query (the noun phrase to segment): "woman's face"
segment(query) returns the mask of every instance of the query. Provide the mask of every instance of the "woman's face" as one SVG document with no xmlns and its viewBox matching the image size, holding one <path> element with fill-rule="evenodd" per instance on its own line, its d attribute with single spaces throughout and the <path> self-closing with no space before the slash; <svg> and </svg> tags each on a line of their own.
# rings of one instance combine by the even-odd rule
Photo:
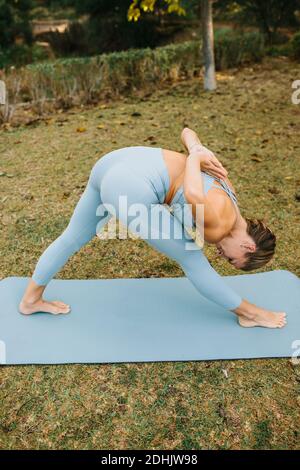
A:
<svg viewBox="0 0 300 470">
<path fill-rule="evenodd" d="M 217 252 L 219 256 L 225 259 L 232 265 L 239 270 L 242 267 L 246 260 L 246 253 L 255 251 L 256 246 L 254 242 L 250 236 L 247 233 L 245 237 L 236 236 L 236 237 L 231 235 L 224 237 L 220 242 L 216 243 Z"/>
</svg>

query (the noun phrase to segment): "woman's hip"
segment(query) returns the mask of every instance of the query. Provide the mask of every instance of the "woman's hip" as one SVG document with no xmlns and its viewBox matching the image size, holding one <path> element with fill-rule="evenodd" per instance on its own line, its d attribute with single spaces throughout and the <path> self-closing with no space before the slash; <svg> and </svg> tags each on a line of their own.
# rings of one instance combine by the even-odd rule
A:
<svg viewBox="0 0 300 470">
<path fill-rule="evenodd" d="M 140 199 L 146 199 L 142 194 L 138 194 L 138 190 L 132 186 L 134 185 L 139 188 L 143 187 L 148 199 L 149 197 L 149 188 L 152 195 L 153 202 L 159 203 L 163 203 L 166 195 L 169 189 L 169 177 L 167 168 L 163 158 L 162 149 L 157 147 L 136 146 L 126 147 L 115 150 L 106 154 L 97 161 L 92 170 L 89 181 L 92 185 L 100 191 L 103 185 L 104 177 L 106 182 L 110 181 L 112 188 L 119 192 L 120 188 L 126 192 L 134 193 Z"/>
</svg>

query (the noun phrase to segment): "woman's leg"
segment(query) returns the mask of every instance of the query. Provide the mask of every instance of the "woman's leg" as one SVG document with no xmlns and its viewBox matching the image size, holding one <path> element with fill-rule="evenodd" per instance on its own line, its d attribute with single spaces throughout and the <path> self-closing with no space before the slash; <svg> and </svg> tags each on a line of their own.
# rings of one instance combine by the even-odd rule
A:
<svg viewBox="0 0 300 470">
<path fill-rule="evenodd" d="M 47 312 L 55 314 L 60 313 L 67 313 L 71 310 L 68 305 L 58 301 L 50 302 L 43 300 L 42 296 L 46 286 L 59 270 L 65 265 L 69 258 L 96 235 L 96 227 L 98 231 L 107 223 L 110 218 L 110 214 L 106 211 L 101 215 L 97 215 L 97 210 L 101 204 L 101 200 L 99 191 L 89 183 L 88 184 L 77 205 L 67 227 L 61 235 L 44 251 L 37 264 L 32 277 L 21 302 L 19 309 L 21 313 L 28 314 L 40 311 Z"/>
<path fill-rule="evenodd" d="M 199 292 L 208 299 L 228 309 L 233 309 L 239 306 L 242 301 L 241 297 L 235 292 L 213 268 L 202 251 L 187 234 L 179 220 L 171 214 L 166 206 L 156 203 L 153 191 L 147 182 L 137 175 L 122 163 L 120 163 L 107 172 L 101 183 L 101 198 L 104 205 L 109 204 L 113 206 L 120 221 L 157 250 L 165 254 L 179 263 L 188 278 Z M 120 198 L 126 196 L 128 212 L 120 211 Z M 137 206 L 137 202 L 143 203 L 144 207 Z M 138 221 L 135 225 L 134 220 Z M 137 231 L 133 226 L 136 225 Z"/>
<path fill-rule="evenodd" d="M 154 248 L 178 262 L 189 279 L 202 296 L 239 316 L 240 326 L 261 326 L 271 328 L 280 328 L 284 326 L 286 321 L 284 312 L 272 312 L 251 304 L 237 294 L 213 268 L 208 261 L 203 252 L 186 233 L 180 221 L 170 213 L 167 207 L 154 202 L 153 191 L 149 189 L 149 183 L 138 177 L 125 166 L 121 164 L 120 168 L 116 167 L 106 174 L 102 181 L 101 190 L 101 195 L 104 205 L 108 203 L 118 209 L 120 197 L 126 195 L 128 212 L 120 210 L 115 211 L 121 222 L 126 225 Z M 137 201 L 143 202 L 145 206 L 141 207 L 136 205 Z"/>
</svg>

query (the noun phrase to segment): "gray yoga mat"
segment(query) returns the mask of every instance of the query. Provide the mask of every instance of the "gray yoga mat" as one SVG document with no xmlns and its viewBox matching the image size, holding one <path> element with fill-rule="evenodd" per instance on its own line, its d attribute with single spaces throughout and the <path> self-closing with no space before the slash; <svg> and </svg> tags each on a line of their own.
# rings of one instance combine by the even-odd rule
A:
<svg viewBox="0 0 300 470">
<path fill-rule="evenodd" d="M 232 313 L 203 298 L 186 278 L 87 280 L 53 280 L 47 287 L 45 297 L 52 300 L 61 299 L 72 306 L 72 312 L 67 315 L 54 316 L 41 313 L 25 316 L 18 313 L 17 307 L 29 278 L 8 277 L 0 282 L 0 364 L 110 363 L 125 362 L 173 361 L 276 357 L 292 357 L 300 348 L 300 279 L 289 271 L 281 270 L 268 272 L 224 277 L 225 281 L 243 297 L 254 303 L 269 309 L 287 312 L 288 324 L 284 329 L 241 328 Z"/>
</svg>

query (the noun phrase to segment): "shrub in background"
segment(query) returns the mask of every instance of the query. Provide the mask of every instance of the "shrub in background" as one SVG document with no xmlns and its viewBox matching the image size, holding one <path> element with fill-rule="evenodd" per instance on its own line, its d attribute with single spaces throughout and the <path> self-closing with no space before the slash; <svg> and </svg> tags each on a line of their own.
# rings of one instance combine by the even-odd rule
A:
<svg viewBox="0 0 300 470">
<path fill-rule="evenodd" d="M 293 36 L 290 43 L 291 49 L 291 54 L 293 58 L 300 60 L 300 31 Z"/>
<path fill-rule="evenodd" d="M 18 75 L 20 82 L 18 100 L 28 101 L 32 103 L 39 114 L 43 114 L 46 104 L 67 108 L 74 105 L 94 103 L 106 97 L 111 98 L 134 93 L 138 90 L 149 92 L 166 82 L 171 83 L 183 78 L 190 78 L 194 76 L 199 76 L 202 65 L 202 56 L 201 45 L 199 41 L 188 41 L 183 43 L 173 44 L 153 49 L 135 49 L 107 54 L 78 58 L 58 59 L 52 62 L 48 61 L 29 65 L 18 70 Z M 262 36 L 258 33 L 232 34 L 223 31 L 217 35 L 215 43 L 217 69 L 223 69 L 229 67 L 236 67 L 246 62 L 257 61 L 261 59 L 264 53 Z M 7 86 L 10 90 L 10 71 L 6 75 Z"/>
</svg>

